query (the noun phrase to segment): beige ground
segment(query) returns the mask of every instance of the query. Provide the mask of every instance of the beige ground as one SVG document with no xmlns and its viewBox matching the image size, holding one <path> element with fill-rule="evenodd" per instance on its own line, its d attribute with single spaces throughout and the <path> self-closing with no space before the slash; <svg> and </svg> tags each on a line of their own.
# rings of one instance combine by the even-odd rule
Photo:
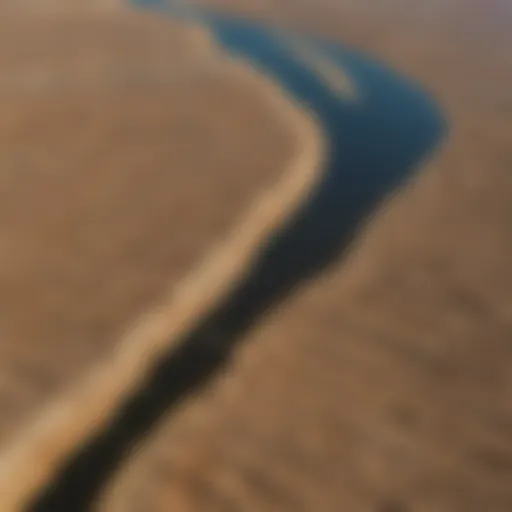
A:
<svg viewBox="0 0 512 512">
<path fill-rule="evenodd" d="M 156 434 L 146 440 L 116 478 L 99 509 L 103 511 L 245 511 L 506 512 L 512 509 L 512 268 L 512 174 L 512 67 L 506 55 L 511 41 L 503 30 L 506 12 L 491 16 L 482 1 L 480 14 L 461 3 L 435 4 L 421 17 L 419 5 L 409 11 L 405 2 L 395 2 L 395 11 L 378 9 L 371 2 L 323 2 L 329 17 L 317 2 L 277 2 L 239 2 L 237 9 L 323 32 L 378 54 L 398 68 L 421 79 L 443 101 L 453 129 L 447 146 L 410 190 L 390 202 L 359 237 L 353 252 L 324 278 L 298 293 L 293 300 L 251 334 L 234 358 L 229 370 L 160 425 Z"/>
<path fill-rule="evenodd" d="M 245 66 L 220 55 L 207 34 L 150 16 L 122 11 L 78 13 L 53 10 L 47 13 L 13 9 L 0 19 L 0 100 L 3 104 L 0 125 L 0 340 L 0 510 L 19 510 L 19 495 L 34 489 L 48 476 L 63 454 L 104 414 L 111 399 L 148 363 L 152 352 L 169 340 L 168 335 L 186 327 L 244 268 L 252 246 L 280 219 L 283 196 L 288 198 L 290 209 L 300 200 L 319 170 L 320 137 L 312 120 L 289 103 L 277 87 Z M 247 218 L 248 226 L 223 245 L 233 228 L 247 216 L 247 208 L 267 189 L 274 189 L 283 176 L 291 176 Z M 215 260 L 180 288 L 176 285 L 220 244 L 224 247 Z M 101 361 L 105 363 L 75 398 L 65 399 Z M 142 319 L 134 332 L 129 332 L 141 316 L 161 303 L 164 309 Z M 118 358 L 116 350 L 123 343 L 131 343 Z"/>
</svg>

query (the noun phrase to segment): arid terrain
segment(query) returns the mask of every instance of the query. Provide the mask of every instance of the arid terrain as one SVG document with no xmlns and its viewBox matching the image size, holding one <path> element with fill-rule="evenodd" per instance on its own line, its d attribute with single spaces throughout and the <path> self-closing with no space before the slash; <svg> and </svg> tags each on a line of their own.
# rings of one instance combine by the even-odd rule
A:
<svg viewBox="0 0 512 512">
<path fill-rule="evenodd" d="M 300 287 L 232 346 L 227 358 L 199 387 L 180 389 L 180 395 L 108 477 L 92 501 L 82 505 L 64 492 L 66 478 L 57 474 L 47 502 L 36 503 L 33 510 L 97 510 L 103 512 L 217 511 L 506 512 L 512 509 L 512 315 L 512 92 L 508 6 L 498 2 L 389 2 L 378 8 L 371 2 L 302 1 L 298 3 L 204 0 L 204 4 L 333 38 L 373 54 L 402 73 L 415 78 L 434 94 L 447 116 L 450 133 L 443 146 L 406 189 L 389 198 L 358 233 L 349 251 L 323 273 Z M 212 50 L 207 36 L 142 12 L 112 23 L 131 27 L 128 42 L 102 18 L 86 22 L 106 26 L 90 47 L 84 16 L 33 23 L 43 30 L 57 22 L 64 28 L 50 32 L 82 42 L 71 50 L 58 42 L 44 51 L 67 78 L 80 76 L 66 55 L 93 55 L 81 72 L 94 79 L 87 92 L 22 91 L 19 86 L 0 92 L 8 105 L 1 127 L 2 197 L 2 325 L 2 385 L 4 446 L 38 406 L 111 351 L 127 323 L 155 302 L 239 220 L 260 190 L 275 184 L 304 141 L 261 92 L 264 79 L 226 63 L 223 71 L 194 82 L 160 78 L 127 90 L 114 87 L 113 62 L 144 66 L 144 77 L 162 76 L 171 47 L 185 67 Z M 166 383 L 196 372 L 215 350 L 202 348 L 176 361 Z M 19 49 L 3 58 L 7 44 L 0 44 L 0 55 L 11 77 L 31 66 Z M 27 40 L 13 21 L 0 36 Z M 29 484 L 36 488 L 52 471 L 44 471 Z M 38 32 L 25 18 L 20 24 L 35 38 Z M 141 393 L 140 404 L 157 401 L 156 395 Z M 4 462 L 0 483 L 13 480 Z M 131 44 L 139 29 L 145 44 Z M 154 394 L 172 393 L 172 389 L 154 387 Z M 96 78 L 104 76 L 107 83 L 95 89 Z M 53 40 L 43 35 L 37 48 Z M 3 508 L 13 512 L 14 499 Z"/>
<path fill-rule="evenodd" d="M 17 493 L 13 481 L 25 488 L 36 485 L 58 457 L 80 439 L 83 428 L 90 429 L 128 382 L 137 378 L 133 365 L 142 371 L 154 352 L 227 288 L 233 275 L 240 274 L 253 246 L 281 216 L 270 193 L 293 168 L 299 171 L 285 191 L 292 203 L 302 197 L 320 169 L 320 136 L 315 124 L 278 91 L 269 79 L 261 77 L 243 63 L 225 57 L 201 28 L 159 20 L 156 16 L 124 10 L 108 12 L 14 9 L 3 13 L 0 34 L 0 97 L 4 105 L 0 131 L 1 199 L 1 288 L 0 480 L 10 489 L 1 491 L 0 510 L 9 511 L 9 492 Z M 17 449 L 19 438 L 24 447 L 39 422 L 33 441 L 46 455 L 28 462 Z M 234 232 L 253 202 L 265 192 L 268 204 L 252 214 L 247 232 Z M 217 261 L 183 284 L 182 280 L 217 250 Z M 84 381 L 91 384 L 77 398 L 72 390 Z M 62 400 L 65 405 L 57 406 L 55 420 L 45 411 Z M 30 476 L 16 466 L 21 459 L 28 464 Z M 126 345 L 123 355 L 119 361 L 118 348 Z M 230 235 L 236 247 L 224 244 Z M 144 349 L 138 347 L 138 338 L 144 338 Z M 98 367 L 98 376 L 89 374 Z M 45 427 L 53 431 L 47 438 Z"/>
</svg>

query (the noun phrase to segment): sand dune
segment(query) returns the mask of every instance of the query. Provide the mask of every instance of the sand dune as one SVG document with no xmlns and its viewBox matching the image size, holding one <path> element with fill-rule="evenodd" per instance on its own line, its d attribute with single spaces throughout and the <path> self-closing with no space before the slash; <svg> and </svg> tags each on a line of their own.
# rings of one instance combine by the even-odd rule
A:
<svg viewBox="0 0 512 512">
<path fill-rule="evenodd" d="M 0 52 L 2 56 L 0 95 L 6 102 L 0 134 L 1 196 L 1 361 L 0 510 L 19 510 L 24 500 L 51 476 L 68 452 L 86 433 L 106 420 L 109 407 L 131 389 L 157 354 L 173 341 L 243 273 L 260 238 L 286 217 L 319 174 L 322 142 L 315 122 L 287 99 L 276 85 L 241 62 L 220 54 L 206 33 L 140 13 L 54 13 L 32 17 L 11 11 L 2 21 Z M 175 74 L 161 73 L 172 67 Z"/>
</svg>

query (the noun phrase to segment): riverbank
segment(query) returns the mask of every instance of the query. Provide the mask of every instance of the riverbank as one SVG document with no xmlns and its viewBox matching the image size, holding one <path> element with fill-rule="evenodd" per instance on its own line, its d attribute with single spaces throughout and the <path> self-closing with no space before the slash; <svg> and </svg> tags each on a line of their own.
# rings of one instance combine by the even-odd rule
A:
<svg viewBox="0 0 512 512">
<path fill-rule="evenodd" d="M 12 11 L 1 19 L 5 29 L 0 31 L 4 84 L 0 94 L 10 102 L 2 120 L 2 227 L 5 248 L 2 253 L 2 382 L 0 403 L 3 411 L 0 462 L 0 509 L 13 511 L 52 476 L 72 449 L 108 420 L 109 411 L 134 387 L 155 358 L 186 329 L 242 275 L 260 241 L 300 203 L 321 171 L 323 140 L 315 121 L 287 99 L 273 82 L 218 51 L 206 33 L 147 14 L 54 12 L 42 16 Z M 248 218 L 224 244 L 244 213 Z M 200 261 L 213 251 L 213 259 L 204 267 Z M 170 64 L 181 73 L 166 73 Z"/>
</svg>

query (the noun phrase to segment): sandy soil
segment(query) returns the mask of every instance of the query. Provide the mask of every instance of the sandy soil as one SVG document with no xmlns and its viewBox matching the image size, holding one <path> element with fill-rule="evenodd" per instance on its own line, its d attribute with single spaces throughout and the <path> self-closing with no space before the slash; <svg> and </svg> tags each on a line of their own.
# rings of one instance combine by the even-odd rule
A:
<svg viewBox="0 0 512 512">
<path fill-rule="evenodd" d="M 38 486 L 65 450 L 74 445 L 130 380 L 138 378 L 134 370 L 150 363 L 151 351 L 170 341 L 167 336 L 191 323 L 193 316 L 228 285 L 233 274 L 242 273 L 251 249 L 282 213 L 274 194 L 267 193 L 265 204 L 252 212 L 247 232 L 236 231 L 232 246 L 223 244 L 252 203 L 264 190 L 273 190 L 283 175 L 301 170 L 292 181 L 276 189 L 278 197 L 289 194 L 290 208 L 305 192 L 316 173 L 320 150 L 319 134 L 313 122 L 289 102 L 273 84 L 241 63 L 223 57 L 208 37 L 195 27 L 189 28 L 145 14 L 54 11 L 38 14 L 13 9 L 2 16 L 0 32 L 0 99 L 4 105 L 0 128 L 0 245 L 0 339 L 0 478 L 2 511 L 19 510 L 18 492 Z M 176 284 L 220 244 L 222 248 L 214 261 L 180 289 Z M 60 396 L 65 401 L 49 414 L 39 414 L 54 403 L 59 404 Z M 71 390 L 85 379 L 85 387 L 78 396 Z M 119 345 L 130 343 L 122 356 L 115 356 Z M 88 373 L 101 362 L 105 363 L 93 377 Z M 141 336 L 154 345 L 138 346 Z"/>
<path fill-rule="evenodd" d="M 512 508 L 512 350 L 512 269 L 512 175 L 512 66 L 505 56 L 511 41 L 502 29 L 506 12 L 487 11 L 485 1 L 470 8 L 459 2 L 429 3 L 431 10 L 408 9 L 406 2 L 393 2 L 394 10 L 376 9 L 374 3 L 350 2 L 308 2 L 237 2 L 237 10 L 329 35 L 380 55 L 397 68 L 422 80 L 442 101 L 451 121 L 451 135 L 443 151 L 424 171 L 407 192 L 389 200 L 359 236 L 349 256 L 312 285 L 301 290 L 244 341 L 221 376 L 160 422 L 157 431 L 140 445 L 112 483 L 97 509 L 103 511 L 233 511 L 264 511 L 505 512 Z"/>
</svg>

